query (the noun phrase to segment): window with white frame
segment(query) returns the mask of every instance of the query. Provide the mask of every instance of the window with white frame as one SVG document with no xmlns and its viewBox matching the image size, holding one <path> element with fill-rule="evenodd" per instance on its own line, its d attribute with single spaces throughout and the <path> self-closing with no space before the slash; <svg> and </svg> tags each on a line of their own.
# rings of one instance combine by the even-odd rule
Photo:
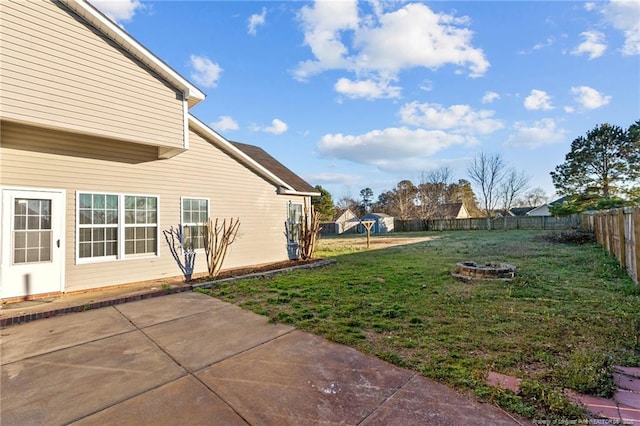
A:
<svg viewBox="0 0 640 426">
<path fill-rule="evenodd" d="M 79 194 L 78 201 L 78 258 L 106 258 L 110 257 L 115 258 L 118 254 L 118 234 L 119 200 L 117 195 L 105 194 Z"/>
<path fill-rule="evenodd" d="M 120 259 L 132 256 L 157 254 L 158 246 L 158 197 L 150 196 L 79 192 L 77 196 L 77 258 L 81 260 L 98 260 Z"/>
<path fill-rule="evenodd" d="M 133 196 L 125 195 L 125 255 L 157 253 L 157 198 L 146 196 Z"/>
<path fill-rule="evenodd" d="M 204 198 L 193 198 L 183 197 L 181 205 L 182 211 L 182 228 L 184 241 L 182 246 L 186 249 L 191 249 L 195 250 L 204 248 L 204 241 L 206 229 L 206 223 L 209 216 L 209 200 Z"/>
<path fill-rule="evenodd" d="M 288 230 L 288 237 L 290 243 L 299 243 L 301 237 L 302 215 L 302 205 L 289 202 L 288 209 L 288 216 L 287 220 Z"/>
</svg>

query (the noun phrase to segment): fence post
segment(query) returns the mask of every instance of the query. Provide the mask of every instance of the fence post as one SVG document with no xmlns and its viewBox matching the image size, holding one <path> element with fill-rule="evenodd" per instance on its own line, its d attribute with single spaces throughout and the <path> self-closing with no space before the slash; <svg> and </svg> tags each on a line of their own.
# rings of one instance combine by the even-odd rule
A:
<svg viewBox="0 0 640 426">
<path fill-rule="evenodd" d="M 633 209 L 632 225 L 633 227 L 634 240 L 635 262 L 636 269 L 635 280 L 636 284 L 640 284 L 640 206 Z"/>
<path fill-rule="evenodd" d="M 627 263 L 626 258 L 626 238 L 624 230 L 624 212 L 621 207 L 618 211 L 617 217 L 619 238 L 619 248 L 620 252 L 619 255 L 620 265 L 626 270 Z"/>
</svg>

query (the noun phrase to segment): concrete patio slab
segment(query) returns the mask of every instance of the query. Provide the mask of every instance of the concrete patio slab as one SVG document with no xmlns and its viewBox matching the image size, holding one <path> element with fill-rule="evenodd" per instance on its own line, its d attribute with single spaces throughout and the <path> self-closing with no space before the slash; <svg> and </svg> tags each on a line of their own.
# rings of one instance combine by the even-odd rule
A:
<svg viewBox="0 0 640 426">
<path fill-rule="evenodd" d="M 618 389 L 613 398 L 617 403 L 624 405 L 630 408 L 638 409 L 640 412 L 640 393 L 638 393 L 621 389 Z"/>
<path fill-rule="evenodd" d="M 193 425 L 213 425 L 238 426 L 248 424 L 218 397 L 192 376 L 187 376 L 151 390 L 126 401 L 109 407 L 93 415 L 72 424 L 77 426 L 84 425 L 97 425 L 112 424 L 122 426 L 138 426 L 142 423 L 156 426 Z"/>
<path fill-rule="evenodd" d="M 212 366 L 198 373 L 198 377 L 226 401 L 251 424 L 272 425 L 291 424 L 357 424 L 365 418 L 390 397 L 412 377 L 415 373 L 394 367 L 376 358 L 364 355 L 352 349 L 300 331 L 294 331 L 257 348 Z"/>
<path fill-rule="evenodd" d="M 472 425 L 503 426 L 515 424 L 515 420 L 507 416 L 505 412 L 493 406 L 476 402 L 443 385 L 429 380 L 421 376 L 415 376 L 374 413 L 361 424 L 371 426 L 395 425 L 399 426 L 426 424 L 436 426 L 460 425 L 465 424 Z"/>
<path fill-rule="evenodd" d="M 305 424 L 357 424 L 365 420 L 372 424 L 394 423 L 403 425 L 444 424 L 436 422 L 448 418 L 451 424 L 523 424 L 494 407 L 468 399 L 452 390 L 378 359 L 285 325 L 270 324 L 268 319 L 202 294 L 179 293 L 173 295 L 131 303 L 125 308 L 113 306 L 4 328 L 3 350 L 12 358 L 0 367 L 0 421 L 4 424 L 209 424 L 231 425 L 248 423 L 256 425 Z"/>
<path fill-rule="evenodd" d="M 267 318 L 242 309 L 228 303 L 225 307 L 211 311 L 199 313 L 143 329 L 145 333 L 160 346 L 181 365 L 191 372 L 194 372 L 238 353 L 262 344 L 284 334 L 291 332 L 294 328 L 290 326 L 273 324 L 269 323 Z M 199 295 L 204 298 L 211 298 L 205 295 Z M 217 304 L 213 301 L 212 306 Z"/>
<path fill-rule="evenodd" d="M 631 391 L 640 393 L 640 378 L 630 376 L 626 374 L 622 374 L 614 372 L 613 376 L 613 380 L 616 385 L 620 388 Z"/>
<path fill-rule="evenodd" d="M 134 330 L 135 328 L 128 320 L 111 308 L 99 309 L 62 317 L 49 318 L 45 321 L 37 321 L 0 330 L 0 339 L 1 361 L 2 365 L 34 356 L 74 346 L 83 343 Z"/>
<path fill-rule="evenodd" d="M 139 331 L 133 331 L 4 365 L 1 368 L 0 399 L 2 410 L 2 424 L 66 424 L 184 375 L 185 371 L 177 365 Z"/>
<path fill-rule="evenodd" d="M 202 312 L 205 312 L 230 306 L 229 304 L 202 294 L 195 292 L 185 292 L 151 299 L 123 304 L 115 306 L 116 309 L 141 328 L 150 326 Z"/>
<path fill-rule="evenodd" d="M 627 407 L 620 406 L 619 410 L 621 422 L 626 425 L 640 426 L 640 410 Z"/>
</svg>

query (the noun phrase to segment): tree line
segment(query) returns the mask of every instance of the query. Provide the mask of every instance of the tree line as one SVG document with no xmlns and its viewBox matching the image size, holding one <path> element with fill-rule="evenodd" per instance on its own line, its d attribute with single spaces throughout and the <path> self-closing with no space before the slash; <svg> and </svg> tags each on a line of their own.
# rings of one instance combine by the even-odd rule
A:
<svg viewBox="0 0 640 426">
<path fill-rule="evenodd" d="M 471 217 L 485 217 L 488 211 L 490 216 L 495 216 L 498 205 L 508 211 L 511 207 L 520 206 L 535 207 L 545 203 L 549 200 L 542 188 L 528 189 L 528 177 L 514 169 L 502 170 L 506 165 L 501 156 L 481 154 L 472 164 L 481 167 L 471 179 L 486 182 L 483 193 L 477 196 L 469 179 L 454 179 L 452 170 L 448 167 L 443 167 L 427 172 L 420 173 L 417 185 L 410 180 L 401 180 L 390 190 L 384 191 L 376 197 L 371 188 L 367 187 L 361 190 L 358 198 L 344 196 L 334 203 L 330 193 L 319 185 L 315 187 L 322 195 L 314 199 L 314 205 L 325 221 L 331 220 L 336 213 L 349 209 L 359 217 L 371 212 L 388 214 L 403 220 L 419 218 L 425 220 L 441 217 L 445 213 L 443 207 L 451 204 L 462 203 Z M 493 161 L 493 177 L 490 183 L 482 170 L 488 171 L 488 161 Z"/>
<path fill-rule="evenodd" d="M 367 187 L 361 190 L 358 198 L 344 196 L 334 203 L 330 193 L 320 186 L 315 186 L 322 196 L 313 198 L 313 203 L 324 221 L 331 220 L 337 211 L 350 209 L 358 218 L 370 212 L 385 213 L 401 219 L 430 219 L 439 217 L 442 213 L 442 206 L 454 203 L 463 203 L 471 217 L 495 217 L 499 211 L 507 212 L 516 207 L 536 207 L 551 201 L 542 188 L 530 188 L 530 177 L 524 172 L 508 165 L 500 153 L 489 153 L 481 152 L 467 164 L 467 179 L 454 179 L 452 170 L 447 166 L 421 173 L 416 184 L 409 180 L 400 180 L 393 189 L 378 194 L 377 200 L 371 188 Z M 564 196 L 564 202 L 550 207 L 552 214 L 559 215 L 577 213 L 590 209 L 600 209 L 640 204 L 640 119 L 626 129 L 605 123 L 598 126 L 572 142 L 570 151 L 562 164 L 556 166 L 551 175 L 557 193 Z"/>
</svg>

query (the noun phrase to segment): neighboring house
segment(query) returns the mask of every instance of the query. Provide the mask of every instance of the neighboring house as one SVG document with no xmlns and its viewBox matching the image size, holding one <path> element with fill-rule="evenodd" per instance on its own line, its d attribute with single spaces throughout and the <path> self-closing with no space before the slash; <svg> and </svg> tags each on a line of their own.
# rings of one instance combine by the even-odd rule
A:
<svg viewBox="0 0 640 426">
<path fill-rule="evenodd" d="M 509 209 L 510 210 L 500 209 L 496 209 L 498 210 L 494 210 L 494 215 L 496 218 L 513 217 L 516 215 Z"/>
<path fill-rule="evenodd" d="M 548 203 L 546 203 L 540 206 L 536 207 L 532 209 L 525 214 L 528 216 L 552 216 L 552 215 L 549 209 L 550 206 L 554 206 L 560 204 L 568 198 L 565 196 Z"/>
<path fill-rule="evenodd" d="M 432 219 L 465 219 L 470 217 L 469 213 L 463 203 L 445 203 L 438 206 L 434 215 Z"/>
<path fill-rule="evenodd" d="M 345 233 L 354 233 L 357 231 L 357 227 L 359 223 L 359 218 L 348 208 L 335 213 L 333 220 L 321 223 L 321 234 L 326 235 L 339 235 Z"/>
<path fill-rule="evenodd" d="M 371 229 L 371 233 L 386 233 L 394 231 L 394 217 L 388 215 L 383 213 L 369 213 L 360 218 L 360 222 L 367 221 L 375 221 Z M 362 224 L 361 224 L 359 229 L 361 233 L 366 233 L 366 230 Z"/>
<path fill-rule="evenodd" d="M 310 207 L 310 197 L 320 195 L 316 190 L 259 148 L 228 141 L 189 113 L 189 108 L 204 100 L 205 95 L 88 3 L 80 0 L 37 1 L 2 1 L 2 63 L 0 67 L 0 188 L 2 195 L 0 265 L 0 298 L 7 299 L 57 294 L 176 276 L 181 274 L 164 240 L 163 230 L 183 226 L 186 244 L 196 249 L 196 273 L 207 272 L 202 235 L 205 219 L 239 217 L 240 227 L 235 243 L 230 247 L 224 269 L 288 259 L 284 227 L 286 219 L 302 220 L 304 206 Z"/>
<path fill-rule="evenodd" d="M 529 211 L 533 210 L 533 207 L 514 207 L 510 209 L 510 211 L 513 216 L 526 216 Z"/>
</svg>

